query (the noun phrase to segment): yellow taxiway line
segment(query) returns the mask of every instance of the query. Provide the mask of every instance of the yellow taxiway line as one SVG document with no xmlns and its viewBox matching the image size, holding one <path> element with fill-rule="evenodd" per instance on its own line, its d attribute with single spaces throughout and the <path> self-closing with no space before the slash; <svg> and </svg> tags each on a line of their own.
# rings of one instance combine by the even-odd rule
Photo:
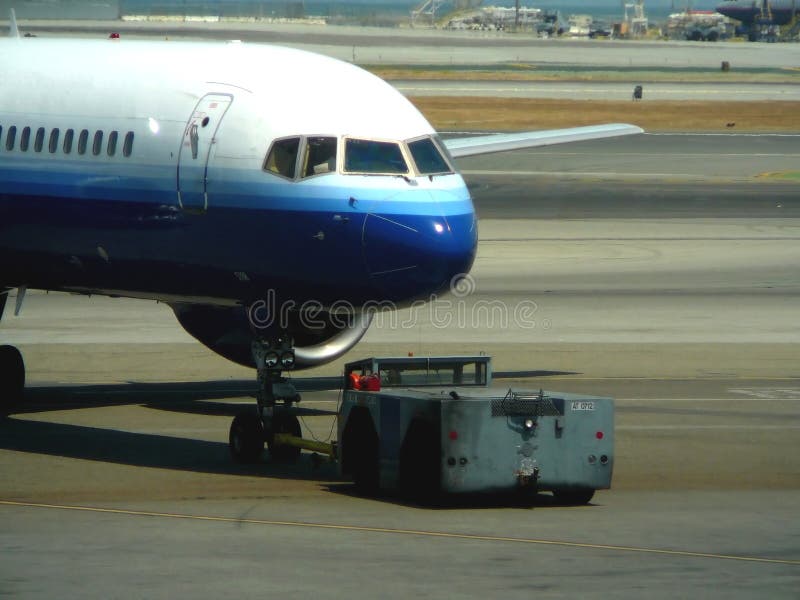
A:
<svg viewBox="0 0 800 600">
<path fill-rule="evenodd" d="M 118 515 L 224 523 L 228 523 L 333 530 L 366 533 L 373 533 L 488 542 L 498 542 L 625 552 L 693 558 L 701 558 L 784 565 L 800 566 L 800 560 L 780 559 L 663 549 L 538 539 L 417 530 L 348 525 L 240 518 L 169 513 L 124 509 L 117 509 L 85 506 L 63 505 L 0 500 L 0 506 L 12 507 L 53 509 Z"/>
</svg>

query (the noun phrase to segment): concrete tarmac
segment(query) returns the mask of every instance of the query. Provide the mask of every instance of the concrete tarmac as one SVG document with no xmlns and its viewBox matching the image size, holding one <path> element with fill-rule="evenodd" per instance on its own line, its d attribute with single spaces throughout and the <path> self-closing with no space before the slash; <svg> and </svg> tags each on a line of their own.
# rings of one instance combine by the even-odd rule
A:
<svg viewBox="0 0 800 600">
<path fill-rule="evenodd" d="M 457 80 L 453 81 L 441 80 L 391 80 L 392 84 L 405 95 L 412 97 L 437 96 L 465 96 L 517 98 L 550 98 L 600 100 L 629 100 L 637 77 L 633 76 L 632 81 L 600 82 L 483 81 Z M 800 97 L 800 87 L 795 83 L 764 83 L 750 84 L 741 82 L 730 84 L 703 82 L 699 83 L 683 82 L 646 82 L 643 94 L 647 101 L 675 101 L 679 100 L 702 101 L 798 101 Z"/>
<path fill-rule="evenodd" d="M 7 317 L 0 328 L 0 341 L 19 344 L 26 357 L 31 385 L 27 407 L 0 423 L 0 592 L 15 597 L 217 597 L 223 594 L 346 597 L 621 597 L 795 598 L 800 584 L 800 528 L 796 515 L 800 492 L 800 270 L 800 209 L 796 180 L 763 176 L 767 172 L 792 173 L 800 147 L 800 137 L 645 136 L 461 161 L 479 212 L 481 245 L 468 290 L 430 302 L 441 311 L 404 311 L 377 324 L 346 359 L 381 353 L 489 352 L 495 357 L 496 385 L 608 394 L 617 399 L 614 489 L 598 493 L 589 507 L 556 507 L 545 493 L 532 507 L 509 498 L 475 499 L 440 508 L 412 506 L 392 497 L 362 498 L 337 478 L 334 467 L 305 454 L 297 464 L 235 465 L 227 455 L 227 429 L 232 415 L 253 401 L 253 374 L 212 355 L 181 331 L 167 307 L 147 302 L 31 293 L 19 318 Z M 304 435 L 329 438 L 337 403 L 336 391 L 305 392 L 302 406 Z M 341 362 L 307 373 L 310 378 L 336 375 Z M 299 386 L 312 387 L 315 381 L 297 374 Z"/>
</svg>

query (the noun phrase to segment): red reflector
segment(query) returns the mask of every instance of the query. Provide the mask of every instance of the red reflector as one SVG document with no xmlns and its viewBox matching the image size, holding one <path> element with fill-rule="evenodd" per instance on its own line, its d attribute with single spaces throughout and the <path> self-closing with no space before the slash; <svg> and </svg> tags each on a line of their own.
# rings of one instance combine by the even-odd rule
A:
<svg viewBox="0 0 800 600">
<path fill-rule="evenodd" d="M 376 374 L 370 374 L 372 375 L 363 376 L 359 379 L 360 389 L 367 391 L 381 391 L 381 384 L 379 376 Z"/>
<path fill-rule="evenodd" d="M 348 380 L 349 389 L 357 390 L 361 390 L 360 380 L 360 376 L 356 373 L 350 373 Z"/>
<path fill-rule="evenodd" d="M 599 440 L 603 439 L 604 435 L 605 434 L 601 431 L 598 431 L 596 434 L 596 438 Z"/>
<path fill-rule="evenodd" d="M 454 441 L 458 439 L 458 432 L 454 430 L 453 430 L 449 432 L 449 439 Z"/>
</svg>

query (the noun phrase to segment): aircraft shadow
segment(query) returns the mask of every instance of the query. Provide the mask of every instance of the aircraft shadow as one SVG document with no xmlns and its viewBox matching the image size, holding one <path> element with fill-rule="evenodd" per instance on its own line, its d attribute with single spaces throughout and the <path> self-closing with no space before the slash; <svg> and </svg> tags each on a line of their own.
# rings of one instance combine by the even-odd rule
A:
<svg viewBox="0 0 800 600">
<path fill-rule="evenodd" d="M 576 375 L 582 374 L 578 372 L 544 370 L 520 370 L 516 371 L 495 371 L 491 374 L 493 379 L 518 379 L 553 376 Z"/>
<path fill-rule="evenodd" d="M 227 443 L 68 424 L 24 420 L 9 417 L 0 421 L 0 448 L 14 451 L 142 467 L 147 467 L 214 474 L 236 475 L 283 479 L 323 481 L 336 481 L 337 477 L 335 465 L 318 460 L 310 454 L 304 454 L 294 463 L 279 463 L 268 460 L 252 465 L 241 465 L 234 462 L 230 456 Z"/>
<path fill-rule="evenodd" d="M 140 405 L 159 410 L 234 417 L 245 405 L 252 405 L 256 395 L 256 382 L 249 380 L 224 380 L 224 381 L 149 383 L 130 382 L 121 384 L 37 386 L 26 388 L 24 402 L 14 408 L 13 414 L 31 414 L 56 410 L 131 405 Z M 318 391 L 337 390 L 342 378 L 321 378 L 292 379 L 297 390 L 302 393 Z M 329 412 L 302 408 L 302 402 L 296 413 L 301 416 L 325 415 Z M 220 402 L 234 399 L 242 399 L 242 403 Z"/>
<path fill-rule="evenodd" d="M 56 410 L 129 405 L 140 405 L 159 410 L 234 417 L 245 404 L 249 405 L 256 396 L 256 386 L 253 380 L 221 380 L 223 381 L 146 383 L 132 382 L 116 384 L 34 386 L 26 389 L 24 402 L 13 409 L 13 414 L 32 414 Z M 299 393 L 339 390 L 341 383 L 341 377 L 312 377 L 291 379 Z M 493 379 L 516 379 L 579 374 L 575 372 L 538 370 L 522 370 L 518 371 L 498 371 L 493 373 Z M 333 414 L 329 412 L 303 408 L 301 403 L 296 414 L 302 416 Z M 223 400 L 243 399 L 241 403 L 223 402 Z"/>
<path fill-rule="evenodd" d="M 207 401 L 255 397 L 255 385 L 249 381 L 210 381 L 206 382 L 176 383 L 140 383 L 132 382 L 120 384 L 39 386 L 26 388 L 24 401 L 13 409 L 13 414 L 27 414 L 70 409 L 130 405 L 141 405 L 166 406 L 172 404 L 178 405 L 202 401 L 212 415 L 221 407 Z"/>
<path fill-rule="evenodd" d="M 128 465 L 210 473 L 301 480 L 337 480 L 336 467 L 306 452 L 295 463 L 283 463 L 271 460 L 266 449 L 263 461 L 253 465 L 239 465 L 230 456 L 227 443 L 148 433 L 122 431 L 108 427 L 94 427 L 70 424 L 36 421 L 16 417 L 32 414 L 99 407 L 140 406 L 154 410 L 185 414 L 230 417 L 255 406 L 255 382 L 248 379 L 182 383 L 130 383 L 102 385 L 42 386 L 26 388 L 25 401 L 8 416 L 0 416 L 0 449 Z M 302 407 L 302 403 L 292 410 L 298 417 L 335 415 L 335 410 Z M 325 389 L 317 377 L 308 388 Z"/>
</svg>

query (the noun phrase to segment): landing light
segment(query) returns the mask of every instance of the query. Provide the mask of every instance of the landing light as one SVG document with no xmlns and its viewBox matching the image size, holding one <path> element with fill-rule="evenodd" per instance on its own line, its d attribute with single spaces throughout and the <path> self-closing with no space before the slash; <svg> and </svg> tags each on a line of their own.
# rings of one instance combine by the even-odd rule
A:
<svg viewBox="0 0 800 600">
<path fill-rule="evenodd" d="M 438 222 L 434 224 L 434 228 L 437 233 L 441 233 L 444 231 L 444 227 L 440 222 L 439 224 Z"/>
<path fill-rule="evenodd" d="M 524 425 L 525 429 L 529 431 L 534 429 L 534 428 L 536 424 L 534 420 L 532 419 L 526 419 L 524 423 Z"/>
<path fill-rule="evenodd" d="M 149 118 L 148 119 L 148 126 L 151 133 L 155 135 L 159 133 L 160 129 L 160 125 L 159 125 L 158 121 L 151 117 Z"/>
<path fill-rule="evenodd" d="M 273 368 L 278 365 L 279 357 L 276 352 L 268 352 L 265 356 L 265 368 Z"/>
<path fill-rule="evenodd" d="M 294 352 L 288 351 L 282 354 L 280 359 L 281 365 L 284 369 L 290 369 L 294 367 L 295 363 L 295 357 Z"/>
</svg>

